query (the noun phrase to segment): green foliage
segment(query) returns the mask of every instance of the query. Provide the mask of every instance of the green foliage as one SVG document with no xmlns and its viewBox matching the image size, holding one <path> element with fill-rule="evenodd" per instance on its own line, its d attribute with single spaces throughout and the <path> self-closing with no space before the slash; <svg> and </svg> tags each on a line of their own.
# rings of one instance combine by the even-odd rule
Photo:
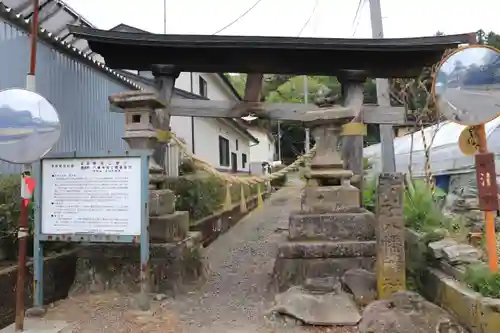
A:
<svg viewBox="0 0 500 333">
<path fill-rule="evenodd" d="M 363 190 L 363 206 L 368 210 L 374 213 L 375 213 L 376 198 L 377 192 L 377 180 L 378 179 L 374 178 L 364 183 Z"/>
<path fill-rule="evenodd" d="M 465 275 L 465 281 L 471 288 L 485 297 L 500 298 L 500 272 L 491 272 L 488 267 L 484 264 L 474 264 L 467 267 Z"/>
<path fill-rule="evenodd" d="M 286 174 L 283 175 L 283 176 L 272 180 L 271 182 L 271 186 L 276 187 L 281 187 L 285 186 L 288 181 L 288 178 Z M 279 166 L 274 168 L 273 172 L 276 172 L 283 169 L 286 166 Z"/>
<path fill-rule="evenodd" d="M 193 160 L 191 159 L 184 159 L 179 166 L 179 172 L 181 176 L 184 175 L 192 174 L 196 172 L 196 167 Z"/>
<path fill-rule="evenodd" d="M 177 197 L 176 204 L 176 210 L 189 212 L 191 221 L 195 221 L 211 215 L 223 209 L 226 196 L 226 185 L 224 181 L 218 178 L 212 176 L 200 174 L 188 175 L 169 179 L 166 183 L 166 187 L 174 191 Z M 231 188 L 231 198 L 233 204 L 238 204 L 241 197 L 241 186 L 244 186 L 244 190 L 246 199 L 257 194 L 257 186 L 261 186 L 263 192 L 262 184 L 249 186 L 245 185 L 234 184 Z"/>
<path fill-rule="evenodd" d="M 441 211 L 435 201 L 435 196 L 433 196 L 429 186 L 422 180 L 417 180 L 412 182 L 405 190 L 404 197 L 404 213 L 406 226 L 414 230 L 426 232 L 440 228 L 447 224 L 447 219 Z M 443 195 L 443 192 L 437 189 L 435 195 L 439 196 Z"/>
<path fill-rule="evenodd" d="M 434 232 L 437 230 L 449 230 L 453 232 L 458 232 L 462 227 L 462 222 L 457 219 L 452 219 L 444 215 L 437 204 L 440 199 L 446 195 L 443 190 L 437 189 L 433 197 L 429 186 L 422 180 L 415 180 L 405 188 L 404 197 L 404 206 L 403 208 L 406 226 L 414 230 L 421 232 Z M 363 190 L 363 204 L 365 208 L 373 212 L 375 211 L 377 192 L 377 179 L 373 178 L 365 182 Z"/>
<path fill-rule="evenodd" d="M 487 44 L 494 47 L 498 49 L 500 49 L 500 35 L 497 34 L 491 31 L 488 33 L 481 29 L 476 32 L 478 43 L 481 44 Z"/>
<path fill-rule="evenodd" d="M 20 198 L 20 186 L 21 180 L 20 175 L 0 175 L 0 238 L 5 237 L 14 237 L 17 231 L 19 220 L 21 199 Z M 33 232 L 34 214 L 34 205 L 30 204 L 28 208 L 30 213 L 28 222 L 30 234 Z"/>
</svg>

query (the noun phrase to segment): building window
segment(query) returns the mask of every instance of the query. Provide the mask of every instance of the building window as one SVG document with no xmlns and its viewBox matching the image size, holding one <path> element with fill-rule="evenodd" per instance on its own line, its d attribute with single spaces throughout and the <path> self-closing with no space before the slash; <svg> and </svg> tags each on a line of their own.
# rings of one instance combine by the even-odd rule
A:
<svg viewBox="0 0 500 333">
<path fill-rule="evenodd" d="M 230 166 L 230 157 L 229 140 L 221 136 L 219 136 L 219 164 L 222 166 Z"/>
<path fill-rule="evenodd" d="M 247 156 L 244 152 L 242 155 L 242 168 L 245 168 L 247 163 Z"/>
<path fill-rule="evenodd" d="M 207 87 L 207 83 L 200 75 L 199 78 L 199 95 L 204 97 L 208 97 Z"/>
<path fill-rule="evenodd" d="M 235 145 L 236 151 L 240 150 L 239 149 L 239 142 L 236 138 Z"/>
</svg>

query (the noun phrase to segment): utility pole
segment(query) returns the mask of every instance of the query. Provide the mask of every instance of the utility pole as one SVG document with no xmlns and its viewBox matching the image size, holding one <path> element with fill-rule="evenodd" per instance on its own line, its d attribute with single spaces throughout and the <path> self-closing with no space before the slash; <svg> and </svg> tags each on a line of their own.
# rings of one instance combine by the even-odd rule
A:
<svg viewBox="0 0 500 333">
<path fill-rule="evenodd" d="M 381 151 L 382 161 L 382 172 L 395 172 L 394 134 L 392 125 L 380 124 Z M 369 0 L 371 25 L 372 33 L 372 38 L 384 38 L 382 17 L 380 0 Z M 378 106 L 386 106 L 390 107 L 390 94 L 389 81 L 385 79 L 376 78 L 377 102 Z"/>
<path fill-rule="evenodd" d="M 163 12 L 164 20 L 163 25 L 164 31 L 163 31 L 165 35 L 167 32 L 167 0 L 164 0 L 164 5 L 163 9 L 164 13 Z"/>
<path fill-rule="evenodd" d="M 282 159 L 281 152 L 281 129 L 280 122 L 278 119 L 277 123 L 278 141 L 277 150 L 278 148 L 278 159 L 281 163 Z"/>
<path fill-rule="evenodd" d="M 309 128 L 305 128 L 305 143 L 304 141 L 305 148 L 305 152 L 306 154 L 309 153 L 310 149 L 310 130 Z M 304 89 L 304 104 L 308 104 L 308 95 L 309 91 L 308 86 L 308 76 L 306 75 L 303 76 L 304 81 L 303 85 Z"/>
</svg>

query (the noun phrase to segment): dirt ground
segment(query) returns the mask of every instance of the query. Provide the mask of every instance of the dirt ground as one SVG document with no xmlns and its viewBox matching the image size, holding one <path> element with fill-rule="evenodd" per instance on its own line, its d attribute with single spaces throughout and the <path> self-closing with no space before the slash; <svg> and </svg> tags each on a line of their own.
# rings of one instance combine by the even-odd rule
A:
<svg viewBox="0 0 500 333">
<path fill-rule="evenodd" d="M 135 332 L 164 333 L 174 332 L 179 333 L 322 333 L 357 333 L 355 328 L 304 327 L 291 318 L 276 317 L 270 314 L 275 294 L 269 288 L 270 277 L 276 252 L 276 241 L 287 228 L 290 211 L 298 209 L 300 205 L 300 182 L 294 182 L 287 187 L 279 191 L 266 201 L 263 208 L 253 211 L 228 232 L 220 237 L 206 249 L 205 254 L 209 267 L 208 281 L 201 287 L 186 294 L 160 301 L 153 301 L 151 311 L 147 313 L 132 310 L 134 306 L 134 298 L 112 293 L 100 295 L 84 295 L 62 301 L 49 308 L 46 318 L 64 320 L 75 324 L 68 332 L 81 333 L 112 332 L 116 333 Z"/>
</svg>

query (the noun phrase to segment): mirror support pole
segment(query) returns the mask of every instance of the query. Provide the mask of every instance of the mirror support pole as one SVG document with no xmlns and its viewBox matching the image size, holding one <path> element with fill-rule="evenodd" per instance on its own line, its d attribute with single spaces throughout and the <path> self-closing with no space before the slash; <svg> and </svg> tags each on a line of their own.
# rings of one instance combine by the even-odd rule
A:
<svg viewBox="0 0 500 333">
<path fill-rule="evenodd" d="M 162 65 L 156 64 L 152 66 L 152 73 L 155 79 L 155 84 L 159 99 L 167 106 L 162 110 L 156 110 L 157 124 L 159 129 L 170 132 L 170 115 L 169 108 L 170 102 L 174 93 L 175 83 L 176 80 L 181 73 L 172 65 Z M 166 142 L 160 142 L 157 146 L 153 153 L 153 157 L 158 165 L 162 166 L 164 170 L 170 166 L 165 165 L 165 155 L 168 143 Z"/>
</svg>

